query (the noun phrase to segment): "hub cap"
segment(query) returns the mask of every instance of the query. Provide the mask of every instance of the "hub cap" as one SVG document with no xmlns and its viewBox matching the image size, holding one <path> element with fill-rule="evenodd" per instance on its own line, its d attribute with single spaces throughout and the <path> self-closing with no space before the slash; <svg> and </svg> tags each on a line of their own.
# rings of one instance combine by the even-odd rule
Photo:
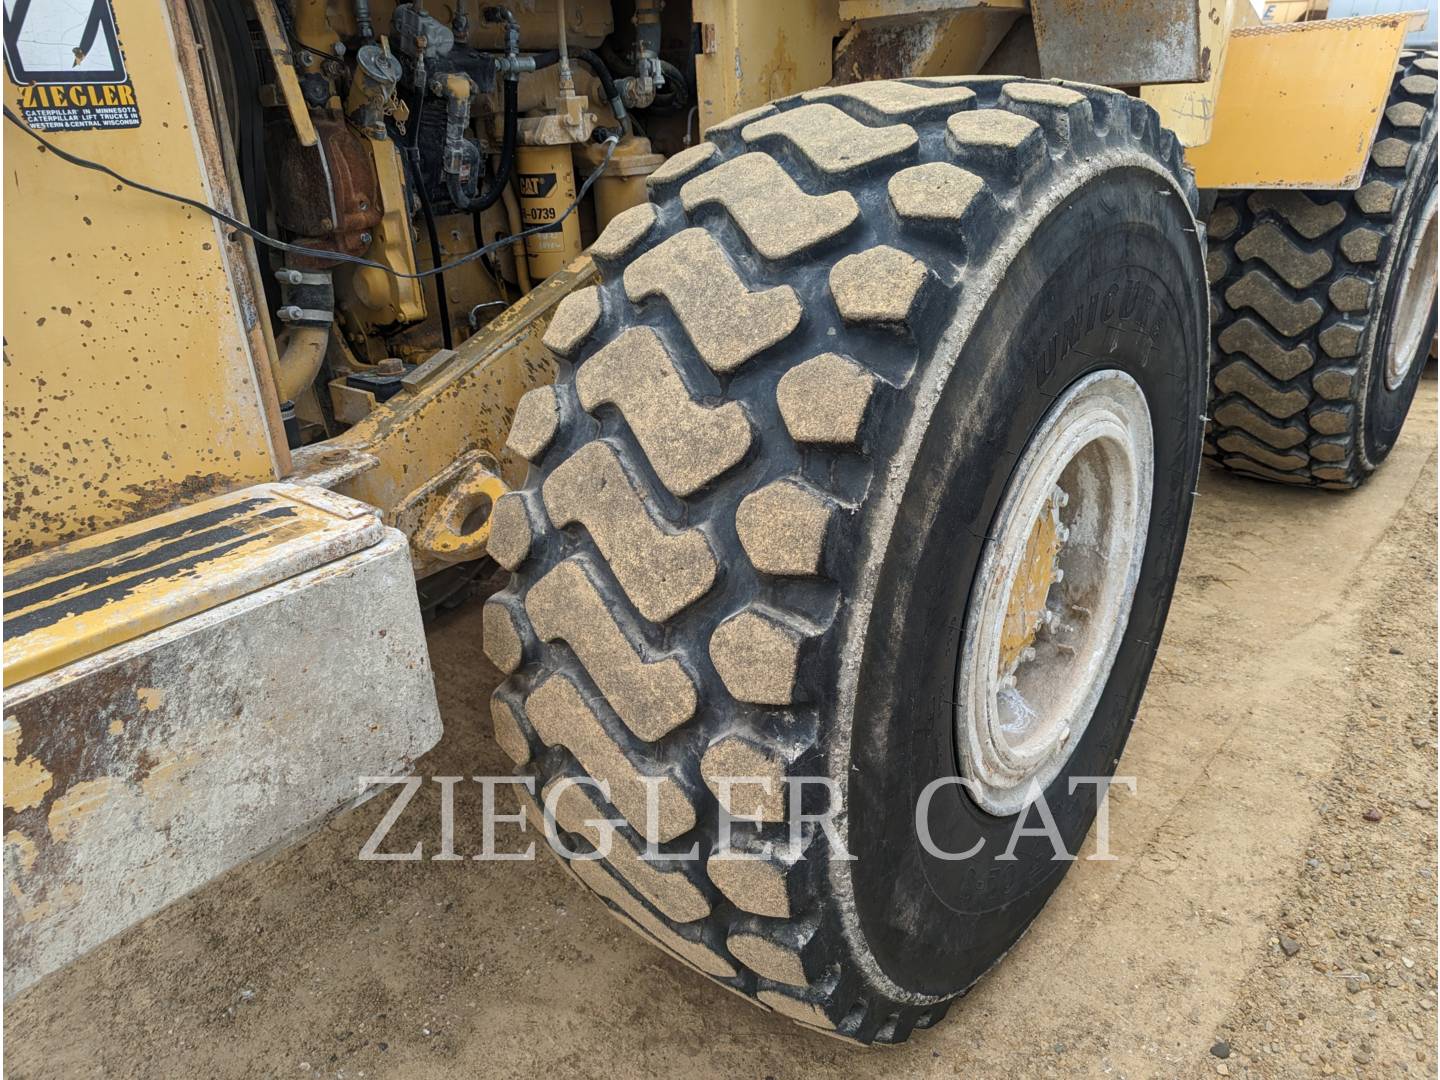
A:
<svg viewBox="0 0 1440 1080">
<path fill-rule="evenodd" d="M 1437 195 L 1432 191 L 1421 213 L 1419 224 L 1397 269 L 1404 275 L 1397 295 L 1394 321 L 1385 368 L 1385 385 L 1390 392 L 1398 389 L 1423 353 L 1426 337 L 1435 331 L 1429 322 L 1437 287 Z"/>
<path fill-rule="evenodd" d="M 1153 432 L 1143 391 L 1126 373 L 1110 370 L 1091 374 L 1074 385 L 1052 407 L 1021 458 L 993 522 L 971 594 L 959 661 L 956 716 L 962 772 L 971 780 L 976 801 L 985 811 L 1002 817 L 1020 812 L 1034 782 L 1043 790 L 1062 769 L 1085 731 L 1109 676 L 1127 624 L 1145 548 L 1154 472 Z"/>
</svg>

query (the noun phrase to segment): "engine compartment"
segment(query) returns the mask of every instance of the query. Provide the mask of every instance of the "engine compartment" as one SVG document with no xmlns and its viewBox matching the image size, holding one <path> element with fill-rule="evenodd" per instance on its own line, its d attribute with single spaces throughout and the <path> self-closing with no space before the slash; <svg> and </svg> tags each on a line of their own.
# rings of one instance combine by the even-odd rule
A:
<svg viewBox="0 0 1440 1080">
<path fill-rule="evenodd" d="M 535 0 L 515 9 L 475 2 L 394 4 L 384 0 L 257 0 L 244 6 L 207 5 L 206 26 L 215 58 L 217 123 L 233 148 L 239 189 L 250 223 L 309 252 L 259 252 L 259 270 L 278 360 L 275 382 L 291 448 L 335 436 L 398 392 L 404 377 L 440 349 L 452 349 L 580 254 L 613 216 L 645 200 L 645 178 L 670 155 L 699 139 L 689 4 L 653 0 Z"/>
</svg>

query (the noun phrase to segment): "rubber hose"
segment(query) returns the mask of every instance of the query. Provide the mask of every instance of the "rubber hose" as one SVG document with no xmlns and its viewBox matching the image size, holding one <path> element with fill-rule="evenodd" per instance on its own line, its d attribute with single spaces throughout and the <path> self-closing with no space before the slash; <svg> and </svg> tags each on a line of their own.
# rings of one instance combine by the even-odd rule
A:
<svg viewBox="0 0 1440 1080">
<path fill-rule="evenodd" d="M 418 197 L 435 267 L 440 267 L 444 261 L 439 239 L 438 229 L 423 174 L 418 146 L 425 99 L 424 92 L 420 91 L 417 95 L 413 126 L 405 153 L 402 157 L 410 182 Z M 435 283 L 437 302 L 437 313 L 440 323 L 443 347 L 447 349 L 453 348 L 453 332 L 451 324 L 447 292 L 443 273 L 437 273 Z"/>
<path fill-rule="evenodd" d="M 621 101 L 616 84 L 608 67 L 597 53 L 589 49 L 569 49 L 570 60 L 581 62 L 588 66 L 600 81 L 605 93 L 613 108 L 615 103 Z M 553 66 L 559 62 L 560 55 L 558 50 L 550 50 L 532 55 L 537 71 Z M 617 115 L 624 116 L 623 102 Z"/>
</svg>

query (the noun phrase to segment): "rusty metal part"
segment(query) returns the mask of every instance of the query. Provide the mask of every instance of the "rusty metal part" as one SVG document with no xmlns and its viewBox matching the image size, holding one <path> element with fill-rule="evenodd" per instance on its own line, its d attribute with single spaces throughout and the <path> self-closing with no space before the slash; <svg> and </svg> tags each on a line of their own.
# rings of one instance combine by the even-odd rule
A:
<svg viewBox="0 0 1440 1080">
<path fill-rule="evenodd" d="M 417 269 L 417 259 L 400 151 L 391 139 L 365 139 L 364 143 L 371 153 L 377 180 L 382 214 L 372 233 L 372 239 L 364 255 L 397 271 L 413 274 Z M 370 267 L 343 267 L 337 274 L 337 293 L 341 297 L 340 306 L 363 322 L 367 331 L 397 323 L 420 322 L 428 312 L 422 283 Z"/>
<path fill-rule="evenodd" d="M 306 246 L 360 254 L 368 248 L 372 234 L 382 220 L 380 184 L 369 141 L 342 118 L 322 117 L 315 119 L 316 145 L 306 146 L 295 140 L 292 130 L 272 126 L 271 150 L 267 159 L 272 163 L 271 182 L 277 221 Z M 307 259 L 306 263 L 319 263 L 323 260 Z"/>
<path fill-rule="evenodd" d="M 916 4 L 872 2 L 840 3 L 840 18 L 852 20 L 835 48 L 833 84 L 844 84 L 875 79 L 978 73 L 1025 10 L 1024 0 L 980 5 L 935 3 Z"/>
<path fill-rule="evenodd" d="M 1116 86 L 1180 82 L 1203 82 L 1207 77 L 1208 56 L 1202 54 L 1201 21 L 1211 5 L 1205 0 L 1088 0 L 1082 4 L 1071 0 L 1032 0 L 1031 11 L 1043 76 Z"/>
<path fill-rule="evenodd" d="M 1187 151 L 1187 162 L 1195 169 L 1197 185 L 1208 188 L 1284 188 L 1353 189 L 1360 185 L 1409 21 L 1407 14 L 1248 27 L 1232 32 L 1209 141 Z"/>
<path fill-rule="evenodd" d="M 187 584 L 178 569 L 165 576 L 178 591 L 208 590 L 213 604 L 125 641 L 7 689 L 4 719 L 5 992 L 8 997 L 233 866 L 303 833 L 364 794 L 361 777 L 401 774 L 439 738 L 440 724 L 411 569 L 403 538 L 377 523 L 372 509 L 321 491 L 274 485 L 267 500 L 288 489 L 296 516 L 326 512 L 332 523 L 282 543 L 214 554 Z M 194 507 L 191 522 L 198 526 L 206 507 Z"/>
</svg>

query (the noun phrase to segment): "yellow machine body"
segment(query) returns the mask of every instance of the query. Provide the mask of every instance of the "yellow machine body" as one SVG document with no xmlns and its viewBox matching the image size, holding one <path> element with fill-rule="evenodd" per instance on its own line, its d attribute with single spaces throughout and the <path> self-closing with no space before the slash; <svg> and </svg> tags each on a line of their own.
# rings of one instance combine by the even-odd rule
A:
<svg viewBox="0 0 1440 1080">
<path fill-rule="evenodd" d="M 1208 140 L 1187 152 L 1200 187 L 1350 189 L 1360 185 L 1386 100 L 1397 55 L 1413 20 L 1405 14 L 1245 27 L 1231 33 L 1223 81 L 1215 98 L 1213 126 Z"/>
<path fill-rule="evenodd" d="M 201 213 L 119 186 L 106 175 L 65 165 L 7 122 L 4 133 L 5 177 L 4 547 L 6 560 L 243 485 L 275 479 L 290 469 L 271 373 L 267 322 L 255 318 L 257 290 L 248 246 L 228 240 L 225 229 Z M 67 150 L 109 165 L 124 174 L 225 208 L 230 202 L 209 107 L 193 95 L 200 76 L 193 32 L 158 0 L 120 4 L 116 21 L 139 126 L 54 133 Z M 40 95 L 105 88 L 84 82 L 17 87 L 6 68 L 5 105 L 20 112 Z"/>
</svg>

